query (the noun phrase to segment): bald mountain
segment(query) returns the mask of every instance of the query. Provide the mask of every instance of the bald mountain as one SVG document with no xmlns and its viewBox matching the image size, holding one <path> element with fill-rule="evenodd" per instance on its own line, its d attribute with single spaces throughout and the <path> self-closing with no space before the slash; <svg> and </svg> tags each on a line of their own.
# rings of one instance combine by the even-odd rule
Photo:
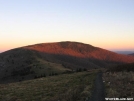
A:
<svg viewBox="0 0 134 101">
<path fill-rule="evenodd" d="M 1 53 L 0 54 L 0 82 L 2 83 L 18 81 L 46 76 L 72 72 L 73 71 L 78 71 L 76 70 L 81 69 L 83 70 L 97 68 L 106 67 L 110 67 L 117 64 L 130 63 L 134 62 L 134 57 L 132 56 L 123 55 L 117 54 L 113 52 L 107 51 L 107 50 L 96 47 L 86 44 L 75 42 L 70 42 L 66 41 L 68 42 L 47 43 L 37 44 L 14 49 Z"/>
<path fill-rule="evenodd" d="M 61 61 L 69 61 L 72 62 L 72 58 L 75 58 L 77 61 L 77 57 L 78 59 L 87 60 L 86 62 L 89 62 L 98 67 L 101 67 L 106 65 L 104 64 L 115 63 L 129 63 L 134 62 L 134 58 L 130 56 L 117 54 L 113 52 L 103 49 L 86 44 L 75 42 L 59 42 L 55 43 L 49 43 L 39 44 L 23 47 L 25 49 L 29 50 L 33 50 L 37 52 L 39 52 L 42 57 L 42 58 L 50 60 L 50 61 L 54 59 Z M 92 67 L 90 67 L 90 68 L 94 68 Z M 68 57 L 69 59 L 66 58 Z M 69 58 L 70 56 L 71 58 Z M 71 61 L 69 60 L 71 59 Z M 89 65 L 88 67 L 89 69 Z M 53 58 L 50 58 L 51 57 Z"/>
</svg>

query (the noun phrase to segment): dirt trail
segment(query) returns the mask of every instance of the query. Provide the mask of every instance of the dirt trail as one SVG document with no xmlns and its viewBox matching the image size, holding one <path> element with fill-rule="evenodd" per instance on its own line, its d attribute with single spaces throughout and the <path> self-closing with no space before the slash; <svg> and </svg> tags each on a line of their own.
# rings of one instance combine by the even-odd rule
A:
<svg viewBox="0 0 134 101">
<path fill-rule="evenodd" d="M 105 93 L 104 86 L 102 78 L 102 74 L 103 73 L 99 72 L 96 77 L 96 78 L 95 82 L 94 87 L 91 98 L 89 101 L 105 101 Z"/>
</svg>

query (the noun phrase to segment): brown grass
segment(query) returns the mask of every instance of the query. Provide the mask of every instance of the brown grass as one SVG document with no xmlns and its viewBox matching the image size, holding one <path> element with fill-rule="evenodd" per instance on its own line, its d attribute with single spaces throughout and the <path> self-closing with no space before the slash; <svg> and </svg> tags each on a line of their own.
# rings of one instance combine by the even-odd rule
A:
<svg viewBox="0 0 134 101">
<path fill-rule="evenodd" d="M 117 72 L 111 73 L 113 72 L 108 72 L 103 74 L 103 79 L 105 83 L 106 89 L 106 97 L 115 98 L 132 98 L 134 95 L 134 72 Z"/>
</svg>

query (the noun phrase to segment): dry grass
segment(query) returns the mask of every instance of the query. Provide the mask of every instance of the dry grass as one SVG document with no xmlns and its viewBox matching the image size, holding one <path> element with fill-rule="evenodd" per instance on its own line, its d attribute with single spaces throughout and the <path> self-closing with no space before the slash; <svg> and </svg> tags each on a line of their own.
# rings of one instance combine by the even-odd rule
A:
<svg viewBox="0 0 134 101">
<path fill-rule="evenodd" d="M 103 76 L 103 80 L 105 81 L 106 89 L 106 97 L 119 98 L 123 98 L 127 97 L 127 98 L 131 97 L 130 98 L 134 97 L 134 72 L 116 72 L 110 73 L 112 72 L 106 72 L 108 73 L 104 73 Z"/>
<path fill-rule="evenodd" d="M 91 90 L 96 73 L 84 72 L 79 72 L 81 73 L 66 74 L 50 77 L 43 78 L 32 80 L 15 83 L 5 84 L 6 85 L 2 84 L 0 86 L 0 101 L 85 101 L 85 99 L 90 97 L 91 93 Z"/>
</svg>

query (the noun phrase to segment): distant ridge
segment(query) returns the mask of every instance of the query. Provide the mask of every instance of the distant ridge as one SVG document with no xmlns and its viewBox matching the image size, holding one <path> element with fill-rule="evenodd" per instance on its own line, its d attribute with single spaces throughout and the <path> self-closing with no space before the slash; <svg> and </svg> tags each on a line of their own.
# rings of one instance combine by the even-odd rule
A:
<svg viewBox="0 0 134 101">
<path fill-rule="evenodd" d="M 115 53 L 127 55 L 134 53 L 134 51 L 114 51 Z"/>
<path fill-rule="evenodd" d="M 92 46 L 92 45 L 76 42 L 64 41 L 66 42 L 64 42 L 44 43 L 32 45 L 27 46 L 14 49 L 1 53 L 0 54 L 0 82 L 2 83 L 7 82 L 11 82 L 20 81 L 28 79 L 32 79 L 45 76 L 54 75 L 65 73 L 68 73 L 73 71 L 91 69 L 109 67 L 119 64 L 132 63 L 134 62 L 134 57 L 129 55 L 123 55 L 112 52 L 107 50 Z"/>
<path fill-rule="evenodd" d="M 130 54 L 128 55 L 134 56 L 134 53 Z"/>
</svg>

